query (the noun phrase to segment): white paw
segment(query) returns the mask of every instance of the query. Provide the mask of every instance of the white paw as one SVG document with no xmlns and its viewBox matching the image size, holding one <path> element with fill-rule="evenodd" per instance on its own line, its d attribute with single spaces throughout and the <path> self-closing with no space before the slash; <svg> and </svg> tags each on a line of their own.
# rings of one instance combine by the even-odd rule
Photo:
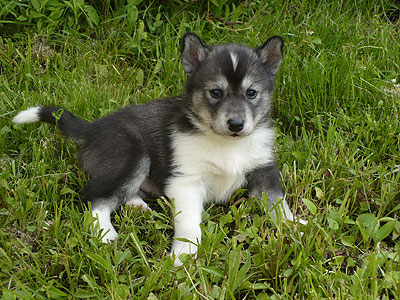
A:
<svg viewBox="0 0 400 300">
<path fill-rule="evenodd" d="M 101 233 L 101 239 L 103 243 L 110 243 L 118 237 L 118 234 L 114 228 L 113 227 L 108 229 L 102 229 L 104 230 Z M 107 230 L 107 232 L 105 231 Z"/>
<path fill-rule="evenodd" d="M 92 215 L 94 219 L 94 225 L 93 229 L 95 234 L 99 234 L 103 243 L 108 243 L 114 240 L 118 237 L 118 235 L 116 231 L 111 222 L 110 213 L 111 215 L 111 208 L 107 206 L 101 206 L 92 210 Z"/>
<path fill-rule="evenodd" d="M 151 210 L 146 202 L 144 201 L 139 197 L 134 197 L 126 202 L 126 204 L 130 205 L 131 207 L 135 207 L 142 210 L 144 212 L 149 209 L 150 210 Z"/>
<path fill-rule="evenodd" d="M 194 244 L 189 242 L 184 242 L 176 240 L 174 240 L 171 250 L 170 256 L 175 255 L 174 267 L 178 267 L 184 264 L 183 263 L 179 258 L 180 254 L 185 254 L 196 255 L 197 251 L 197 245 Z"/>
<path fill-rule="evenodd" d="M 100 228 L 98 223 L 97 220 L 94 223 L 94 230 L 90 230 L 92 234 L 97 235 L 101 238 L 102 243 L 110 243 L 118 237 L 118 234 L 114 228 L 111 224 L 109 224 L 110 226 Z"/>
<path fill-rule="evenodd" d="M 299 221 L 298 222 L 304 225 L 308 224 L 308 222 L 300 218 L 299 218 L 295 220 Z"/>
</svg>

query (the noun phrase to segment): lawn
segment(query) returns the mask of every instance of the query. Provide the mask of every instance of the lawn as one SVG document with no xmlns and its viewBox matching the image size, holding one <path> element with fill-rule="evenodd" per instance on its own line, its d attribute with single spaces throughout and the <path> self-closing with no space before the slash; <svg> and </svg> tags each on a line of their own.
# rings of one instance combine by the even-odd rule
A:
<svg viewBox="0 0 400 300">
<path fill-rule="evenodd" d="M 0 10 L 0 277 L 1 299 L 240 299 L 400 299 L 400 37 L 399 5 L 394 1 L 171 1 L 57 1 L 3 1 Z M 194 31 L 210 44 L 234 42 L 257 46 L 273 35 L 280 35 L 285 39 L 284 61 L 278 74 L 275 97 L 276 150 L 287 199 L 296 214 L 307 220 L 308 225 L 290 224 L 272 220 L 267 212 L 265 200 L 247 199 L 243 190 L 233 196 L 228 206 L 206 206 L 202 227 L 203 241 L 196 260 L 186 256 L 184 267 L 174 268 L 169 253 L 173 235 L 171 203 L 163 198 L 148 201 L 152 209 L 144 214 L 133 208 L 122 207 L 113 219 L 120 236 L 113 244 L 102 244 L 99 238 L 90 234 L 91 215 L 81 202 L 80 192 L 86 180 L 76 157 L 77 147 L 56 129 L 46 124 L 13 125 L 11 121 L 17 111 L 36 105 L 59 105 L 90 121 L 108 114 L 123 106 L 183 93 L 185 78 L 180 62 L 180 40 L 187 31 Z"/>
</svg>

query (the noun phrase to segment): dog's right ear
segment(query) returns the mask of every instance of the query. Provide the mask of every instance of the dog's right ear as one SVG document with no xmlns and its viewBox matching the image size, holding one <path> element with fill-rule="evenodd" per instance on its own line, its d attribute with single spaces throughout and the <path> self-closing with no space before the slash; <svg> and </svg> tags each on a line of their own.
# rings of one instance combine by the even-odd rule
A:
<svg viewBox="0 0 400 300">
<path fill-rule="evenodd" d="M 182 62 L 185 72 L 189 75 L 196 69 L 200 61 L 201 61 L 206 57 L 210 47 L 203 43 L 201 39 L 196 35 L 192 33 L 187 33 L 183 38 L 182 44 L 181 55 Z"/>
</svg>

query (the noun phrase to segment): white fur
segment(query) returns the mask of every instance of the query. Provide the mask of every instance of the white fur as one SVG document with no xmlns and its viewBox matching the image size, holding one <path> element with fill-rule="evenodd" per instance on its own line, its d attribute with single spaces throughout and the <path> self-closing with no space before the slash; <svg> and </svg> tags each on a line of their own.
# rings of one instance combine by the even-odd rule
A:
<svg viewBox="0 0 400 300">
<path fill-rule="evenodd" d="M 223 89 L 221 90 L 225 91 L 228 89 L 229 85 L 229 83 L 227 79 L 224 75 L 219 75 L 215 77 L 217 78 L 213 78 L 213 80 L 205 83 L 204 88 L 206 90 L 210 90 L 216 88 Z M 200 100 L 203 105 L 204 103 L 203 91 L 197 91 L 198 95 L 197 96 L 197 100 Z"/>
<path fill-rule="evenodd" d="M 174 238 L 183 238 L 189 240 L 190 242 L 175 240 L 173 242 L 170 255 L 175 254 L 175 266 L 179 266 L 183 263 L 179 260 L 179 255 L 183 253 L 190 254 L 196 254 L 197 250 L 197 246 L 201 241 L 201 233 L 200 226 L 204 200 L 206 192 L 205 186 L 200 182 L 193 182 L 192 178 L 184 177 L 180 177 L 180 180 L 177 180 L 175 185 L 169 185 L 167 193 L 173 195 L 174 203 Z"/>
<path fill-rule="evenodd" d="M 230 51 L 230 55 L 232 62 L 233 70 L 235 73 L 238 63 L 238 58 L 236 54 L 231 52 Z"/>
<path fill-rule="evenodd" d="M 229 87 L 229 83 L 226 77 L 222 75 L 219 75 L 215 80 L 215 82 L 213 82 L 213 86 L 214 88 L 217 87 L 223 90 L 225 90 Z"/>
<path fill-rule="evenodd" d="M 244 90 L 246 90 L 250 88 L 251 87 L 255 88 L 256 90 L 260 90 L 258 87 L 254 87 L 253 84 L 254 84 L 254 80 L 253 78 L 249 76 L 245 76 L 242 80 L 241 85 Z"/>
<path fill-rule="evenodd" d="M 240 137 L 221 136 L 210 131 L 206 134 L 192 134 L 176 133 L 172 134 L 173 162 L 176 171 L 169 180 L 166 187 L 166 194 L 169 198 L 174 199 L 175 211 L 174 225 L 176 238 L 185 238 L 193 243 L 174 241 L 171 253 L 177 256 L 182 253 L 195 254 L 197 250 L 197 245 L 201 240 L 201 234 L 200 227 L 203 204 L 209 201 L 223 202 L 229 199 L 233 192 L 246 184 L 245 173 L 267 164 L 273 160 L 273 140 L 274 136 L 273 129 L 267 128 L 257 128 L 251 135 Z M 180 260 L 176 258 L 175 265 L 181 264 Z"/>
<path fill-rule="evenodd" d="M 182 176 L 172 176 L 166 186 L 175 185 L 176 181 L 191 181 L 197 183 L 201 182 L 205 185 L 206 191 L 206 195 L 210 200 L 221 201 L 227 200 L 234 191 L 245 184 L 245 174 L 250 171 L 256 168 L 270 163 L 273 159 L 273 145 L 274 135 L 273 128 L 256 128 L 251 135 L 238 137 L 224 136 L 218 135 L 210 131 L 205 134 L 173 134 L 173 138 L 172 146 L 174 155 L 173 160 L 177 174 L 182 174 Z"/>
<path fill-rule="evenodd" d="M 28 109 L 23 111 L 22 111 L 16 115 L 13 119 L 13 122 L 17 124 L 29 123 L 36 122 L 40 121 L 40 115 L 39 117 L 40 107 L 32 107 Z"/>
<path fill-rule="evenodd" d="M 105 205 L 97 207 L 96 208 L 92 210 L 92 217 L 97 219 L 94 223 L 94 227 L 96 232 L 100 232 L 101 234 L 101 238 L 103 243 L 107 243 L 110 242 L 118 237 L 118 235 L 116 231 L 111 222 L 111 218 L 110 216 L 113 210 L 110 206 Z"/>
<path fill-rule="evenodd" d="M 127 201 L 126 200 L 126 204 L 127 204 L 134 207 L 141 209 L 143 212 L 151 208 L 149 208 L 147 203 L 141 198 L 139 196 L 135 196 L 133 197 Z"/>
</svg>

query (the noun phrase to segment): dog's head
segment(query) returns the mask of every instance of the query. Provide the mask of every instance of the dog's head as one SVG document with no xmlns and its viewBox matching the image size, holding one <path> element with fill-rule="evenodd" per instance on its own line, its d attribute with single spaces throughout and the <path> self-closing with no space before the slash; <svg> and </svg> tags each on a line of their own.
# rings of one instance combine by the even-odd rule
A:
<svg viewBox="0 0 400 300">
<path fill-rule="evenodd" d="M 194 34 L 188 32 L 183 39 L 182 52 L 181 56 L 184 69 L 188 76 L 187 89 L 188 108 L 192 119 L 196 126 L 203 130 L 211 130 L 218 135 L 231 136 L 245 136 L 251 134 L 257 126 L 265 122 L 271 109 L 271 103 L 274 86 L 274 78 L 280 67 L 282 59 L 283 38 L 275 36 L 269 39 L 260 47 L 252 49 L 242 45 L 232 44 L 209 46 Z"/>
</svg>

